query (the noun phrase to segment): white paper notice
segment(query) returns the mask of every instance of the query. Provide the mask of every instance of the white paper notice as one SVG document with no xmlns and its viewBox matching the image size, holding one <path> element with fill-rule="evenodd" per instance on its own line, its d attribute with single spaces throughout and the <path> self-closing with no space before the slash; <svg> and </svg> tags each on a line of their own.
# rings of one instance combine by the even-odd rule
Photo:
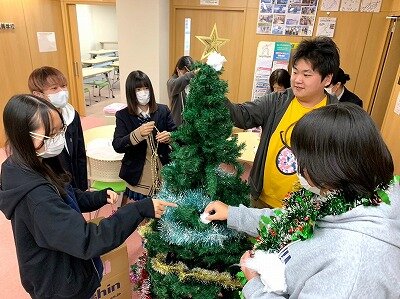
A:
<svg viewBox="0 0 400 299">
<path fill-rule="evenodd" d="M 200 5 L 219 5 L 219 0 L 200 0 Z"/>
<path fill-rule="evenodd" d="M 394 109 L 394 112 L 398 115 L 400 116 L 400 93 L 399 91 L 396 102 Z"/>
<path fill-rule="evenodd" d="M 185 18 L 184 33 L 184 55 L 186 56 L 190 56 L 190 45 L 191 27 L 191 18 Z"/>
<path fill-rule="evenodd" d="M 361 13 L 362 12 L 379 12 L 382 2 L 382 0 L 362 0 L 360 8 Z"/>
<path fill-rule="evenodd" d="M 322 11 L 337 11 L 339 10 L 340 0 L 322 0 L 322 1 L 320 9 Z"/>
<path fill-rule="evenodd" d="M 351 12 L 354 11 L 358 11 L 359 9 L 361 0 L 342 0 L 340 8 L 340 11 L 347 11 Z"/>
<path fill-rule="evenodd" d="M 56 41 L 55 36 L 55 32 L 37 32 L 37 36 L 39 49 L 39 52 L 52 52 L 57 51 Z"/>
<path fill-rule="evenodd" d="M 330 17 L 319 17 L 318 19 L 318 23 L 316 36 L 322 36 L 333 37 L 334 35 L 335 28 L 336 22 L 336 18 Z"/>
</svg>

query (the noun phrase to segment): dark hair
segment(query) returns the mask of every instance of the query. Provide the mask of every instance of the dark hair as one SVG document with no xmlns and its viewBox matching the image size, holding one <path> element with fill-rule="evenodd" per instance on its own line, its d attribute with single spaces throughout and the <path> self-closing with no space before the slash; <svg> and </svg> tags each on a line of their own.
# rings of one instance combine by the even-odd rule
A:
<svg viewBox="0 0 400 299">
<path fill-rule="evenodd" d="M 52 85 L 61 85 L 59 86 L 67 85 L 67 80 L 60 70 L 49 66 L 44 66 L 34 70 L 30 75 L 28 79 L 28 86 L 31 92 L 35 91 L 39 92 L 43 92 L 45 88 L 46 88 Z"/>
<path fill-rule="evenodd" d="M 147 75 L 143 72 L 139 70 L 131 72 L 127 77 L 125 86 L 126 90 L 126 95 L 129 113 L 134 115 L 138 115 L 138 106 L 139 104 L 136 95 L 136 88 L 147 87 L 149 90 L 150 97 L 149 104 L 149 112 L 152 113 L 157 110 L 157 105 L 155 99 L 154 92 L 151 81 Z"/>
<path fill-rule="evenodd" d="M 177 70 L 177 69 L 181 70 L 185 68 L 186 67 L 190 70 L 193 63 L 194 63 L 193 59 L 189 56 L 182 56 L 177 62 L 174 70 L 173 75 L 178 75 Z"/>
<path fill-rule="evenodd" d="M 63 119 L 59 111 L 48 101 L 34 95 L 20 94 L 12 97 L 5 106 L 3 116 L 3 121 L 5 132 L 7 137 L 6 146 L 6 152 L 8 156 L 12 154 L 12 160 L 19 165 L 29 168 L 39 173 L 55 186 L 61 195 L 65 195 L 65 184 L 70 181 L 70 176 L 62 167 L 58 157 L 43 159 L 38 158 L 30 133 L 36 130 L 43 124 L 45 131 L 44 135 L 48 136 L 51 132 L 51 116 L 50 112 L 53 111 L 57 113 L 64 124 Z"/>
<path fill-rule="evenodd" d="M 275 83 L 279 85 L 284 87 L 285 89 L 290 87 L 290 75 L 288 71 L 284 69 L 275 69 L 271 74 L 269 79 L 270 89 L 272 92 L 273 90 L 273 86 Z"/>
<path fill-rule="evenodd" d="M 350 80 L 350 78 L 349 74 L 345 74 L 343 70 L 344 69 L 339 68 L 338 72 L 337 73 L 333 75 L 333 77 L 331 81 L 331 84 L 334 85 L 338 83 L 339 82 L 343 85 L 345 85 L 346 82 Z"/>
<path fill-rule="evenodd" d="M 293 153 L 297 159 L 298 172 L 304 176 L 304 169 L 311 180 L 318 188 L 337 189 L 344 191 L 345 199 L 351 202 L 360 197 L 370 198 L 377 187 L 388 185 L 393 177 L 394 167 L 393 161 L 390 153 L 371 117 L 360 107 L 351 103 L 337 103 L 318 108 L 306 114 L 295 125 L 291 137 L 291 146 Z"/>
<path fill-rule="evenodd" d="M 320 36 L 313 39 L 305 39 L 300 42 L 292 58 L 292 64 L 295 65 L 301 59 L 303 59 L 310 62 L 312 66 L 313 70 L 318 71 L 321 76 L 321 82 L 327 75 L 332 74 L 336 74 L 339 68 L 340 62 L 339 50 L 336 45 L 330 37 Z"/>
</svg>

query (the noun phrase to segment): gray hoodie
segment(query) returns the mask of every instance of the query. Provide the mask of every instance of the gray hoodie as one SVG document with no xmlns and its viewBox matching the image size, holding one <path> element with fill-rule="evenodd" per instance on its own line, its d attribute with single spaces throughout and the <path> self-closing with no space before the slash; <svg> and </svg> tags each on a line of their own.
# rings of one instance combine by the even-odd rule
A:
<svg viewBox="0 0 400 299">
<path fill-rule="evenodd" d="M 313 238 L 292 243 L 285 248 L 285 277 L 287 285 L 287 294 L 281 295 L 263 292 L 264 286 L 259 277 L 251 279 L 243 289 L 245 298 L 352 298 L 400 298 L 400 187 L 398 183 L 389 189 L 390 206 L 383 203 L 376 207 L 371 207 L 358 206 L 350 211 L 337 216 L 327 216 L 317 223 Z M 271 215 L 273 210 L 269 209 L 254 209 L 241 206 L 239 207 L 229 207 L 228 216 L 228 226 L 237 230 L 242 231 L 254 236 L 258 235 L 257 231 L 259 219 L 262 214 Z"/>
</svg>

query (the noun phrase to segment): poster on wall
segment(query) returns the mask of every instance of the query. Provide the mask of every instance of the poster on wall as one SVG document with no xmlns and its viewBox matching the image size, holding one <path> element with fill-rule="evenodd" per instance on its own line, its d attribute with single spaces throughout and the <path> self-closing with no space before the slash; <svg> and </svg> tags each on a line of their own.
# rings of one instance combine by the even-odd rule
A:
<svg viewBox="0 0 400 299">
<path fill-rule="evenodd" d="M 317 31 L 316 36 L 325 36 L 333 38 L 335 29 L 336 23 L 336 18 L 332 17 L 319 17 L 318 20 Z"/>
<path fill-rule="evenodd" d="M 380 12 L 380 8 L 382 3 L 382 0 L 362 0 L 360 8 L 361 13 L 362 12 Z"/>
<path fill-rule="evenodd" d="M 321 11 L 337 11 L 339 10 L 340 0 L 322 0 L 320 8 Z"/>
<path fill-rule="evenodd" d="M 264 95 L 270 91 L 269 78 L 272 72 L 276 69 L 282 68 L 287 70 L 289 63 L 292 44 L 287 42 L 274 42 L 262 41 L 258 43 L 253 84 L 252 101 Z"/>
<path fill-rule="evenodd" d="M 318 0 L 260 0 L 257 23 L 257 34 L 287 35 L 306 36 L 312 36 L 315 21 L 318 4 Z"/>
<path fill-rule="evenodd" d="M 361 0 L 342 0 L 341 3 L 340 7 L 340 11 L 355 12 L 359 10 Z"/>
</svg>

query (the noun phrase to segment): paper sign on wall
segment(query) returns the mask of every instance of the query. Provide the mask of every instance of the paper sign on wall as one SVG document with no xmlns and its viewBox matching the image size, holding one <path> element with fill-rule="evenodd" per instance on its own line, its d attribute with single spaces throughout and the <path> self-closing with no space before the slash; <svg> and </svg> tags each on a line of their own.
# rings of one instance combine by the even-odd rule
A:
<svg viewBox="0 0 400 299">
<path fill-rule="evenodd" d="M 320 8 L 321 11 L 337 11 L 339 10 L 340 0 L 322 0 Z"/>
<path fill-rule="evenodd" d="M 259 9 L 257 23 L 257 34 L 287 35 L 306 36 L 312 36 L 318 4 L 318 0 L 259 0 Z"/>
<path fill-rule="evenodd" d="M 219 0 L 200 0 L 200 5 L 219 5 Z"/>
<path fill-rule="evenodd" d="M 39 52 L 52 52 L 57 51 L 56 41 L 55 36 L 55 32 L 37 32 L 37 38 L 38 42 Z"/>
<path fill-rule="evenodd" d="M 185 18 L 184 31 L 184 55 L 186 56 L 190 56 L 190 44 L 191 26 L 191 18 Z"/>
<path fill-rule="evenodd" d="M 317 31 L 316 36 L 322 36 L 333 37 L 334 35 L 335 28 L 336 22 L 336 18 L 330 17 L 319 17 L 318 20 Z"/>
<path fill-rule="evenodd" d="M 396 102 L 394 109 L 394 113 L 395 113 L 400 116 L 400 91 L 399 91 Z"/>
<path fill-rule="evenodd" d="M 257 54 L 256 61 L 253 84 L 252 99 L 254 100 L 264 95 L 270 91 L 269 78 L 272 72 L 276 69 L 282 68 L 287 70 L 289 62 L 292 45 L 286 42 L 273 42 L 261 41 L 258 45 L 257 50 Z"/>
</svg>

